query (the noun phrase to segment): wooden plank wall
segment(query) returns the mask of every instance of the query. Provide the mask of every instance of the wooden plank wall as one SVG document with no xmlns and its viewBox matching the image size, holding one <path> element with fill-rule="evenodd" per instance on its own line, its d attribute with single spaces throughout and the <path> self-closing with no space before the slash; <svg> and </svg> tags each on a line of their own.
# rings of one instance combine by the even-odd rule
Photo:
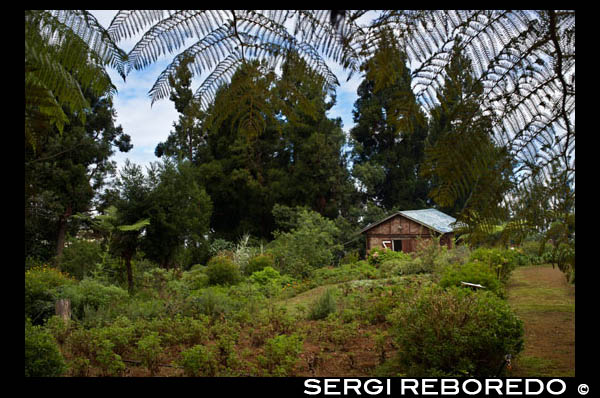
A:
<svg viewBox="0 0 600 398">
<path fill-rule="evenodd" d="M 418 223 L 396 214 L 396 216 L 378 225 L 367 231 L 366 247 L 367 251 L 375 247 L 383 247 L 382 242 L 388 240 L 401 239 L 403 242 L 403 252 L 411 252 L 416 250 L 417 238 L 427 239 L 431 238 L 431 231 L 426 227 Z M 445 234 L 439 243 L 447 245 L 450 249 L 452 242 L 452 234 Z"/>
</svg>

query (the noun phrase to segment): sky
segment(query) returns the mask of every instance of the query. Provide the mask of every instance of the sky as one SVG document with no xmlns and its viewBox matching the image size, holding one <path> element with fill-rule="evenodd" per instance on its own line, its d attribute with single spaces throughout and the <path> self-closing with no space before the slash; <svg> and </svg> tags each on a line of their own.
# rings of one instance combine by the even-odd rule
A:
<svg viewBox="0 0 600 398">
<path fill-rule="evenodd" d="M 176 53 L 164 55 L 156 62 L 141 71 L 132 70 L 124 82 L 115 70 L 108 68 L 108 72 L 113 83 L 117 88 L 118 92 L 113 99 L 114 107 L 116 111 L 116 125 L 121 125 L 125 133 L 130 135 L 133 147 L 127 154 L 117 151 L 113 157 L 120 170 L 126 159 L 145 167 L 151 162 L 159 160 L 153 153 L 158 142 L 165 141 L 173 127 L 173 122 L 178 119 L 178 114 L 170 100 L 164 99 L 157 101 L 152 105 L 148 92 L 159 75 L 183 48 L 179 48 Z M 357 97 L 356 92 L 362 78 L 359 74 L 355 74 L 352 79 L 346 81 L 348 74 L 340 66 L 333 62 L 327 62 L 340 83 L 336 93 L 337 103 L 328 113 L 328 117 L 333 118 L 341 117 L 343 124 L 343 130 L 347 133 L 354 124 L 352 118 L 352 108 Z M 89 10 L 104 27 L 108 27 L 118 10 Z M 121 41 L 117 43 L 124 51 L 129 52 L 142 35 L 133 38 Z M 205 76 L 193 78 L 191 89 L 195 90 Z M 190 44 L 194 43 L 194 39 L 188 39 Z M 364 17 L 368 20 L 369 16 Z"/>
</svg>

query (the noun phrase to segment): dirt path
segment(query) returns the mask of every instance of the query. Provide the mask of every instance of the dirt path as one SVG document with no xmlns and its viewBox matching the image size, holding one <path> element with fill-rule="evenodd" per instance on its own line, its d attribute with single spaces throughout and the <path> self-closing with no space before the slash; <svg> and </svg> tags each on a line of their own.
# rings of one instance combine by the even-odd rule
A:
<svg viewBox="0 0 600 398">
<path fill-rule="evenodd" d="M 549 266 L 539 266 L 519 267 L 514 271 L 508 286 L 508 301 L 519 317 L 523 320 L 525 329 L 525 349 L 513 363 L 512 376 L 525 377 L 562 377 L 575 376 L 575 288 L 566 282 L 566 278 L 562 272 Z"/>
</svg>

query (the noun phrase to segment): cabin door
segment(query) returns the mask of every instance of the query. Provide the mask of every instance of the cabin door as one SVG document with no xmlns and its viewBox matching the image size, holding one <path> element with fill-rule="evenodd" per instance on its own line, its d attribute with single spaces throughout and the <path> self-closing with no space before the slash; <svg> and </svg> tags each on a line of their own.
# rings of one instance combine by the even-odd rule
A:
<svg viewBox="0 0 600 398">
<path fill-rule="evenodd" d="M 396 251 L 402 251 L 402 240 L 393 240 L 393 250 Z"/>
</svg>

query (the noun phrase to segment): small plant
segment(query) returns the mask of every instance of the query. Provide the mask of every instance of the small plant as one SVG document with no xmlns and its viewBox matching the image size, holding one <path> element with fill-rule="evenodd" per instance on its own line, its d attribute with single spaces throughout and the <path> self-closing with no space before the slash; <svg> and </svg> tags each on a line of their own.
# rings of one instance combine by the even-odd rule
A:
<svg viewBox="0 0 600 398">
<path fill-rule="evenodd" d="M 87 358 L 76 357 L 68 364 L 71 370 L 71 374 L 76 377 L 85 377 L 89 376 L 91 361 Z"/>
<path fill-rule="evenodd" d="M 453 287 L 446 290 L 436 285 L 422 289 L 417 293 L 406 298 L 406 305 L 399 306 L 389 317 L 392 323 L 395 340 L 401 350 L 395 361 L 409 376 L 419 376 L 454 377 L 458 376 L 479 377 L 497 377 L 507 354 L 515 356 L 523 349 L 523 323 L 512 311 L 507 303 L 490 292 L 484 291 L 474 292 Z"/>
<path fill-rule="evenodd" d="M 25 271 L 25 316 L 30 318 L 33 325 L 41 325 L 54 314 L 54 306 L 60 292 L 64 287 L 76 284 L 76 280 L 67 274 L 45 264 L 41 266 L 37 265 Z"/>
<path fill-rule="evenodd" d="M 212 377 L 216 375 L 217 371 L 217 361 L 213 352 L 210 348 L 202 345 L 194 345 L 192 348 L 182 351 L 179 363 L 183 368 L 186 376 L 193 377 L 207 376 Z"/>
<path fill-rule="evenodd" d="M 279 335 L 266 341 L 264 348 L 264 354 L 258 357 L 259 364 L 266 370 L 267 374 L 274 376 L 285 376 L 289 375 L 298 359 L 299 355 L 302 351 L 303 343 L 302 337 L 296 334 L 288 335 Z"/>
<path fill-rule="evenodd" d="M 324 319 L 331 314 L 336 312 L 337 308 L 335 293 L 337 291 L 334 289 L 327 289 L 325 293 L 314 302 L 310 309 L 309 315 L 309 319 L 313 320 L 317 320 Z"/>
<path fill-rule="evenodd" d="M 232 285 L 238 283 L 241 279 L 240 271 L 238 266 L 233 261 L 226 257 L 222 256 L 217 256 L 210 259 L 208 263 L 206 272 L 208 276 L 210 285 Z"/>
<path fill-rule="evenodd" d="M 57 344 L 50 333 L 40 326 L 34 326 L 28 318 L 25 322 L 25 377 L 54 377 L 61 376 L 67 369 L 65 361 L 60 352 Z"/>
<path fill-rule="evenodd" d="M 137 344 L 137 354 L 144 366 L 146 366 L 150 372 L 151 376 L 153 376 L 159 371 L 159 358 L 162 352 L 161 339 L 157 332 L 152 332 L 139 340 Z"/>
<path fill-rule="evenodd" d="M 95 348 L 95 363 L 101 368 L 103 376 L 121 376 L 125 370 L 125 366 L 120 356 L 113 351 L 114 344 L 107 339 L 94 342 Z"/>
<path fill-rule="evenodd" d="M 463 286 L 461 282 L 465 282 L 482 285 L 485 289 L 494 293 L 501 297 L 504 295 L 503 287 L 493 270 L 486 264 L 479 262 L 469 262 L 462 265 L 458 264 L 451 266 L 445 268 L 439 282 L 440 286 L 445 287 L 455 286 L 459 287 Z"/>
<path fill-rule="evenodd" d="M 267 267 L 274 268 L 274 260 L 272 256 L 268 254 L 260 254 L 260 255 L 253 257 L 249 260 L 247 265 L 244 269 L 245 275 L 252 275 L 254 272 L 261 271 Z"/>
</svg>

